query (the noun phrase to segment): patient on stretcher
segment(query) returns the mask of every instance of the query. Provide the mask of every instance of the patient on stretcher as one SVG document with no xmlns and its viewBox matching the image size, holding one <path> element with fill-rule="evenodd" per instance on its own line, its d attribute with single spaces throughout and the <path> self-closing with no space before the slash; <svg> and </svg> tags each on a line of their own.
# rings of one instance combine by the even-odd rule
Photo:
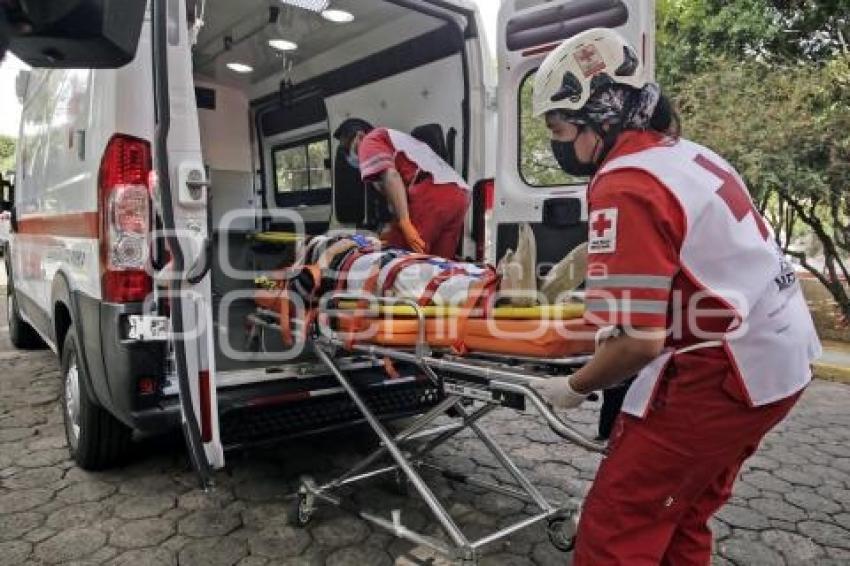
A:
<svg viewBox="0 0 850 566">
<path fill-rule="evenodd" d="M 594 347 L 595 329 L 582 321 L 583 305 L 570 299 L 570 292 L 583 280 L 584 272 L 576 276 L 566 263 L 581 263 L 581 250 L 572 254 L 553 268 L 537 292 L 537 279 L 519 257 L 534 266 L 533 243 L 523 242 L 522 238 L 532 238 L 530 229 L 522 229 L 520 236 L 520 247 L 496 268 L 382 247 L 379 239 L 363 235 L 317 236 L 307 243 L 294 265 L 283 272 L 277 281 L 262 281 L 256 296 L 258 307 L 279 314 L 281 331 L 285 345 L 294 344 L 291 321 L 309 318 L 335 292 L 356 293 L 359 299 L 348 306 L 341 303 L 335 312 L 334 331 L 345 333 L 350 343 L 365 342 L 406 348 L 417 344 L 420 328 L 416 313 L 409 305 L 380 306 L 369 297 L 391 297 L 416 303 L 425 315 L 425 334 L 430 347 L 453 349 L 456 353 L 483 352 L 539 358 L 560 358 L 591 352 Z"/>
<path fill-rule="evenodd" d="M 307 243 L 293 266 L 285 271 L 286 288 L 310 303 L 332 290 L 411 300 L 422 306 L 447 307 L 462 307 L 472 305 L 530 307 L 571 302 L 573 292 L 584 280 L 586 247 L 580 246 L 557 265 L 538 283 L 535 268 L 536 251 L 533 234 L 528 226 L 520 227 L 518 251 L 509 250 L 497 268 L 383 247 L 380 240 L 372 236 L 356 234 L 316 236 Z M 276 283 L 266 282 L 265 287 L 273 288 L 284 283 L 280 281 Z"/>
</svg>

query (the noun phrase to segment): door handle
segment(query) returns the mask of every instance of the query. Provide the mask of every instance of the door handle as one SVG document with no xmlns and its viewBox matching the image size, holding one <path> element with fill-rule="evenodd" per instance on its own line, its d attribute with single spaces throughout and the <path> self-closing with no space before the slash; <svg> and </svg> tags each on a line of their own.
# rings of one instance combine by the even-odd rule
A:
<svg viewBox="0 0 850 566">
<path fill-rule="evenodd" d="M 209 188 L 211 187 L 211 182 L 204 180 L 187 180 L 186 183 L 187 187 L 194 190 L 198 189 Z"/>
</svg>

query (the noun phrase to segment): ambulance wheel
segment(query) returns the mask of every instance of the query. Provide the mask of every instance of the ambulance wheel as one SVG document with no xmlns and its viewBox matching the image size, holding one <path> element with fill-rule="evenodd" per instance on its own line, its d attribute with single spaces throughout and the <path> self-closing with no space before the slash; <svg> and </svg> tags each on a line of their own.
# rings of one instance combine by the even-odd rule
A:
<svg viewBox="0 0 850 566">
<path fill-rule="evenodd" d="M 561 512 L 549 519 L 547 529 L 547 534 L 552 545 L 558 550 L 564 552 L 571 552 L 575 545 L 576 528 L 571 514 L 567 512 Z"/>
<path fill-rule="evenodd" d="M 7 317 L 10 341 L 17 349 L 39 349 L 44 347 L 44 343 L 34 329 L 26 322 L 22 319 L 16 297 L 11 282 L 8 283 L 6 296 L 7 302 Z"/>
<path fill-rule="evenodd" d="M 88 388 L 89 380 L 81 363 L 73 327 L 67 333 L 62 351 L 62 375 L 63 379 L 62 404 L 67 442 L 71 457 L 80 468 L 87 470 L 101 470 L 116 466 L 124 460 L 131 442 L 132 431 L 105 410 L 92 402 Z"/>
</svg>

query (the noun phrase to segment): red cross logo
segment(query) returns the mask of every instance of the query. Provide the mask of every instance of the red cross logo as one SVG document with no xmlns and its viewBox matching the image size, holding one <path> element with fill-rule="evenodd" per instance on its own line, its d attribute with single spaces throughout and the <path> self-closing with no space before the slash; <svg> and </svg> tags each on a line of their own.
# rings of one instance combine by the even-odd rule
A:
<svg viewBox="0 0 850 566">
<path fill-rule="evenodd" d="M 755 208 L 748 195 L 746 188 L 740 183 L 736 177 L 702 155 L 697 155 L 695 162 L 700 166 L 722 180 L 723 184 L 716 194 L 726 203 L 738 222 L 743 221 L 747 216 L 752 215 L 759 231 L 765 241 L 769 238 L 770 232 L 762 216 Z"/>
<path fill-rule="evenodd" d="M 591 227 L 596 233 L 597 237 L 602 238 L 608 230 L 612 228 L 613 226 L 612 222 L 606 217 L 604 211 L 597 218 L 591 226 Z"/>
<path fill-rule="evenodd" d="M 595 45 L 590 44 L 581 46 L 574 54 L 574 57 L 586 78 L 588 78 L 605 69 L 605 62 Z"/>
</svg>

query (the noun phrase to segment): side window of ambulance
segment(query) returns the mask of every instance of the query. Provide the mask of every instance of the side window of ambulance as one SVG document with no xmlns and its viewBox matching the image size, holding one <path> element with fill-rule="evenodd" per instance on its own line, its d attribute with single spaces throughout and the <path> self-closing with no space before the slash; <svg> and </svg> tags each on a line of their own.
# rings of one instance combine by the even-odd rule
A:
<svg viewBox="0 0 850 566">
<path fill-rule="evenodd" d="M 330 159 L 330 144 L 327 138 L 322 138 L 302 142 L 296 145 L 290 145 L 276 148 L 273 152 L 276 188 L 277 193 L 290 193 L 320 189 L 331 188 L 331 173 L 327 166 Z"/>
<path fill-rule="evenodd" d="M 585 183 L 587 179 L 574 177 L 563 172 L 558 165 L 551 151 L 550 136 L 543 119 L 534 116 L 532 107 L 533 93 L 534 73 L 530 73 L 524 80 L 521 86 L 519 100 L 520 108 L 519 117 L 519 130 L 520 135 L 519 168 L 520 175 L 524 182 L 533 187 L 546 187 L 581 184 Z"/>
</svg>

